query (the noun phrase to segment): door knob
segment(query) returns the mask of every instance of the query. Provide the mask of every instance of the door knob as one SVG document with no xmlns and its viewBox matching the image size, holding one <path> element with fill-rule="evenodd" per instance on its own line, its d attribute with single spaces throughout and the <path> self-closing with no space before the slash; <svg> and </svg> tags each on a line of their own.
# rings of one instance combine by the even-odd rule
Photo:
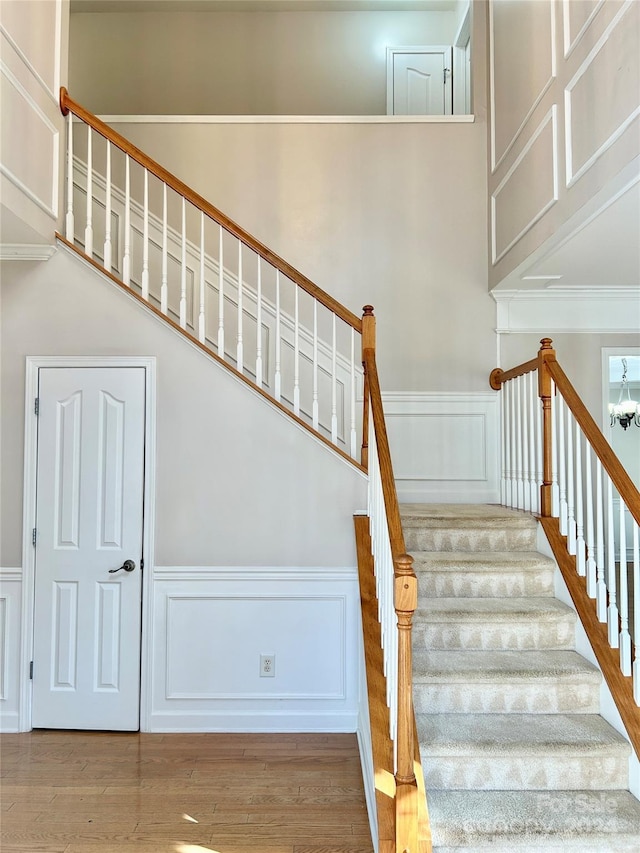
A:
<svg viewBox="0 0 640 853">
<path fill-rule="evenodd" d="M 126 572 L 132 572 L 136 568 L 135 561 L 128 559 L 124 561 L 123 565 L 118 568 L 109 570 L 109 573 L 115 573 L 123 570 Z"/>
</svg>

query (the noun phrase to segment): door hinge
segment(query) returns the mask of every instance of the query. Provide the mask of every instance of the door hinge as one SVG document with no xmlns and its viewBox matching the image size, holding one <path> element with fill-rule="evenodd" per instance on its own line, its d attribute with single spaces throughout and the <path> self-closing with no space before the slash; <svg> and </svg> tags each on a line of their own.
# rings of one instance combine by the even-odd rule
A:
<svg viewBox="0 0 640 853">
<path fill-rule="evenodd" d="M 37 396 L 34 400 L 34 412 L 35 416 L 39 416 L 39 399 Z"/>
<path fill-rule="evenodd" d="M 37 536 L 37 529 L 34 527 L 32 531 L 32 544 L 34 548 L 36 546 Z"/>
<path fill-rule="evenodd" d="M 29 671 L 29 679 L 32 680 L 33 680 L 33 670 L 34 662 L 32 661 L 30 662 Z"/>
<path fill-rule="evenodd" d="M 144 560 L 142 557 L 140 560 L 140 571 L 142 572 L 144 569 Z"/>
</svg>

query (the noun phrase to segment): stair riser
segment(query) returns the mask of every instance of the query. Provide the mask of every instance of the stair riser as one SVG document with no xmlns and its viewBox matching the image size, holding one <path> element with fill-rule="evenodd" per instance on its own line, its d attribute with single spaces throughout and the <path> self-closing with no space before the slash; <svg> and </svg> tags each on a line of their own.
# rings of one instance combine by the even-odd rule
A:
<svg viewBox="0 0 640 853">
<path fill-rule="evenodd" d="M 498 748 L 489 755 L 485 753 L 480 756 L 472 754 L 442 757 L 429 753 L 428 747 L 422 747 L 421 756 L 427 789 L 468 790 L 607 790 L 623 789 L 627 784 L 628 772 L 628 754 L 621 750 L 600 750 L 578 756 L 570 751 L 557 750 L 552 754 L 500 755 Z"/>
<path fill-rule="evenodd" d="M 580 839 L 559 843 L 550 843 L 542 836 L 529 842 L 523 842 L 521 836 L 511 835 L 496 840 L 496 835 L 504 836 L 499 826 L 495 832 L 484 837 L 478 833 L 477 837 L 471 830 L 463 845 L 442 845 L 437 843 L 437 829 L 434 829 L 434 840 L 433 853 L 477 853 L 481 850 L 487 849 L 494 853 L 587 853 L 636 853 L 640 848 L 640 834 L 634 839 L 616 836 L 608 839 L 604 837 L 600 841 L 594 840 L 593 836 L 586 834 Z"/>
<path fill-rule="evenodd" d="M 413 628 L 414 643 L 429 649 L 510 650 L 557 649 L 569 649 L 575 646 L 575 622 L 573 618 L 535 622 L 526 621 L 492 623 L 488 622 L 468 624 L 452 621 L 446 623 L 428 624 L 419 621 Z"/>
<path fill-rule="evenodd" d="M 519 713 L 547 714 L 552 713 L 592 714 L 599 712 L 600 693 L 598 684 L 593 681 L 573 681 L 566 683 L 537 682 L 533 681 L 518 683 L 489 683 L 475 684 L 467 682 L 439 682 L 427 684 L 422 683 L 414 684 L 414 706 L 417 713 L 435 714 L 440 713 L 487 713 L 496 714 Z"/>
<path fill-rule="evenodd" d="M 535 529 L 522 528 L 508 529 L 431 529 L 409 528 L 404 530 L 406 547 L 410 551 L 455 551 L 474 552 L 507 551 L 530 551 L 535 549 L 536 535 Z"/>
<path fill-rule="evenodd" d="M 489 572 L 455 573 L 451 571 L 441 572 L 414 567 L 418 577 L 419 597 L 424 599 L 453 597 L 474 598 L 538 597 L 553 596 L 553 576 L 552 572 L 530 573 L 493 573 Z"/>
</svg>

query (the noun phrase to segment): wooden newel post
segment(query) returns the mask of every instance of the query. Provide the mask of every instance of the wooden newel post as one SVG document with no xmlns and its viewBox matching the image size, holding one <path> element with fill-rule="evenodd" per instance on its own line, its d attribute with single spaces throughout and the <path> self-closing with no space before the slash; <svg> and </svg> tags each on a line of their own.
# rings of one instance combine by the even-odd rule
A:
<svg viewBox="0 0 640 853">
<path fill-rule="evenodd" d="M 541 515 L 546 518 L 552 516 L 552 443 L 553 439 L 551 411 L 552 379 L 547 366 L 548 361 L 555 361 L 556 355 L 555 351 L 552 347 L 552 340 L 543 337 L 538 355 L 538 392 L 542 402 L 543 418 L 543 480 L 540 497 Z"/>
<path fill-rule="evenodd" d="M 370 410 L 369 399 L 369 382 L 365 362 L 365 351 L 368 349 L 375 351 L 376 323 L 373 306 L 369 305 L 363 306 L 362 329 L 362 359 L 364 371 L 363 404 L 363 417 L 361 463 L 364 467 L 368 469 L 368 448 L 369 414 Z"/>
<path fill-rule="evenodd" d="M 413 569 L 413 559 L 410 555 L 402 554 L 394 562 L 394 606 L 398 623 L 398 709 L 397 732 L 397 769 L 395 778 L 398 784 L 415 784 L 414 759 L 412 676 L 412 621 L 414 612 L 417 606 L 417 579 Z"/>
</svg>

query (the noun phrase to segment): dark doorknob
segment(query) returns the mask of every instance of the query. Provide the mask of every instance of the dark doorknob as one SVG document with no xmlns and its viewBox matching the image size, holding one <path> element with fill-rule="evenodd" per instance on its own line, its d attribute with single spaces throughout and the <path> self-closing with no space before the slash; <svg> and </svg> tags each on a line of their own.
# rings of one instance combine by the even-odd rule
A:
<svg viewBox="0 0 640 853">
<path fill-rule="evenodd" d="M 136 563 L 132 560 L 128 559 L 124 561 L 123 565 L 115 569 L 109 570 L 109 573 L 115 573 L 123 570 L 126 572 L 132 572 L 136 567 Z"/>
</svg>

